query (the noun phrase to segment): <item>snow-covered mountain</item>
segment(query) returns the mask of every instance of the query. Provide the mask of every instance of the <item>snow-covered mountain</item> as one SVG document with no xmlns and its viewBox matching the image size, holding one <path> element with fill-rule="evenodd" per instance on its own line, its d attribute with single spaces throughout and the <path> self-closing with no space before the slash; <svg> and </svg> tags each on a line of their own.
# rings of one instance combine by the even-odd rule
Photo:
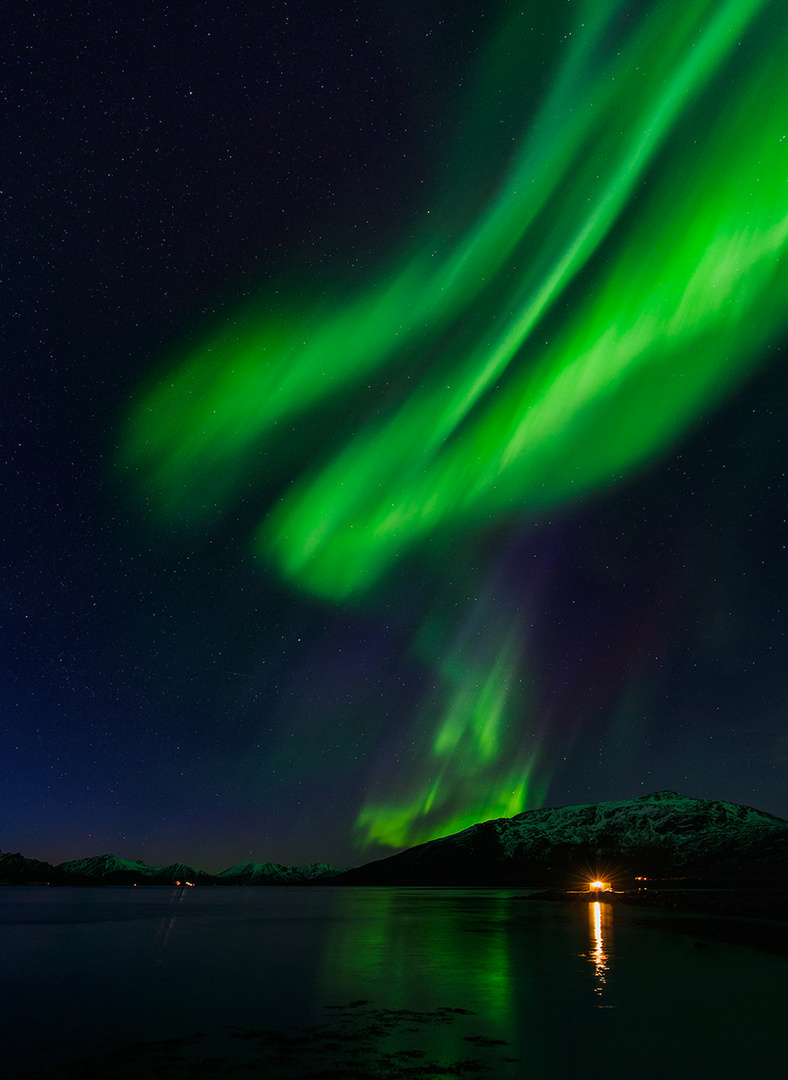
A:
<svg viewBox="0 0 788 1080">
<path fill-rule="evenodd" d="M 48 863 L 25 858 L 19 854 L 0 853 L 0 884 L 105 885 L 268 885 L 302 884 L 343 872 L 326 864 L 315 863 L 299 867 L 289 867 L 272 863 L 242 863 L 214 875 L 179 863 L 156 867 L 147 866 L 142 860 L 131 861 L 109 854 L 69 861 L 53 866 Z"/>
<path fill-rule="evenodd" d="M 341 871 L 322 863 L 315 863 L 297 867 L 289 867 L 279 864 L 246 862 L 237 865 L 223 871 L 215 877 L 224 884 L 299 884 L 316 879 L 335 875 Z"/>
<path fill-rule="evenodd" d="M 69 861 L 56 865 L 51 881 L 62 884 L 145 884 L 208 883 L 213 876 L 179 863 L 158 867 L 150 867 L 141 860 L 132 862 L 110 854 Z"/>
<path fill-rule="evenodd" d="M 560 885 L 567 888 L 601 874 L 624 887 L 638 877 L 691 879 L 707 883 L 788 883 L 788 822 L 769 814 L 733 803 L 688 798 L 671 791 L 663 791 L 631 800 L 526 811 L 512 818 L 489 821 L 341 874 L 332 880 L 337 884 L 442 885 Z"/>
<path fill-rule="evenodd" d="M 788 822 L 752 808 L 727 802 L 687 798 L 671 791 L 663 791 L 629 800 L 526 811 L 512 818 L 492 820 L 345 872 L 320 863 L 291 868 L 280 864 L 244 862 L 214 875 L 177 863 L 164 867 L 152 867 L 108 854 L 53 865 L 0 852 L 0 884 L 128 884 L 297 885 L 320 884 L 563 886 L 568 888 L 600 875 L 622 888 L 632 884 L 636 877 L 678 878 L 703 884 L 788 884 Z"/>
</svg>

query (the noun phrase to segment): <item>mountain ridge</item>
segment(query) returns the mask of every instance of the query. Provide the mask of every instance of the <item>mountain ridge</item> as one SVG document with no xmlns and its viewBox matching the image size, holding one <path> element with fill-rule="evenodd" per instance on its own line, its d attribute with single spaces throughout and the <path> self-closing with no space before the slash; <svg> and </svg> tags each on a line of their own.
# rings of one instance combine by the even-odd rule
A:
<svg viewBox="0 0 788 1080">
<path fill-rule="evenodd" d="M 602 873 L 620 887 L 630 886 L 638 878 L 684 880 L 708 885 L 757 883 L 788 885 L 788 821 L 746 805 L 717 800 L 697 800 L 666 789 L 631 799 L 528 810 L 514 816 L 477 823 L 461 831 L 344 871 L 319 862 L 293 868 L 276 863 L 242 862 L 213 875 L 178 862 L 156 868 L 108 854 L 64 862 L 56 866 L 17 854 L 0 853 L 0 884 L 105 885 L 315 885 L 572 886 Z"/>
<path fill-rule="evenodd" d="M 513 817 L 490 820 L 337 875 L 331 884 L 570 886 L 603 872 L 630 884 L 638 877 L 696 879 L 707 884 L 755 880 L 788 884 L 788 821 L 748 806 L 717 800 L 698 800 L 667 790 L 630 799 L 525 811 Z"/>
<path fill-rule="evenodd" d="M 272 863 L 242 863 L 215 874 L 196 869 L 183 863 L 176 863 L 155 867 L 149 866 L 141 860 L 132 861 L 121 858 L 110 853 L 53 864 L 23 857 L 20 853 L 0 853 L 0 884 L 99 885 L 216 885 L 223 886 L 252 884 L 262 885 L 302 884 L 341 872 L 328 864 L 314 863 L 298 867 L 289 867 Z"/>
</svg>

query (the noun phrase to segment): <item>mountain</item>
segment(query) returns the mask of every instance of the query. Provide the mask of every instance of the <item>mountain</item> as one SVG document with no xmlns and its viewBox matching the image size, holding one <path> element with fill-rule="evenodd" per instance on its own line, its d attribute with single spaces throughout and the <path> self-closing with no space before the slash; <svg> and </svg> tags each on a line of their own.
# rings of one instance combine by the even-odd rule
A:
<svg viewBox="0 0 788 1080">
<path fill-rule="evenodd" d="M 141 885 L 332 885 L 557 886 L 568 889 L 599 875 L 619 889 L 632 885 L 635 878 L 678 879 L 697 885 L 788 885 L 788 822 L 753 808 L 727 802 L 687 798 L 671 791 L 663 791 L 629 800 L 526 811 L 511 818 L 489 821 L 350 870 L 338 870 L 320 862 L 294 868 L 279 864 L 243 862 L 213 876 L 180 863 L 154 868 L 109 854 L 52 865 L 15 854 L 0 854 L 0 884 Z"/>
<path fill-rule="evenodd" d="M 214 875 L 193 868 L 181 863 L 152 867 L 139 860 L 134 862 L 109 854 L 64 862 L 55 866 L 45 862 L 25 858 L 20 854 L 0 853 L 0 884 L 103 885 L 271 885 L 304 884 L 342 872 L 326 864 L 315 863 L 299 867 L 291 867 L 270 863 L 243 863 Z"/>
<path fill-rule="evenodd" d="M 342 872 L 325 864 L 315 863 L 299 867 L 290 867 L 268 862 L 263 864 L 247 862 L 232 867 L 216 875 L 218 883 L 243 885 L 252 884 L 301 884 L 319 878 L 330 877 Z"/>
<path fill-rule="evenodd" d="M 170 885 L 180 883 L 209 883 L 213 876 L 179 863 L 163 867 L 150 867 L 140 860 L 132 862 L 110 854 L 65 862 L 56 866 L 50 881 L 54 884 L 113 884 L 117 885 L 140 884 L 153 884 Z"/>
<path fill-rule="evenodd" d="M 700 884 L 788 884 L 788 822 L 769 814 L 733 803 L 688 798 L 671 791 L 663 791 L 630 800 L 526 811 L 511 818 L 492 820 L 334 876 L 329 885 L 478 885 L 527 886 L 555 885 L 570 888 L 600 874 L 620 888 L 640 877 L 655 879 L 680 878 Z"/>
<path fill-rule="evenodd" d="M 37 860 L 24 858 L 21 854 L 0 853 L 0 884 L 46 884 L 51 880 L 55 869 L 51 864 Z"/>
</svg>

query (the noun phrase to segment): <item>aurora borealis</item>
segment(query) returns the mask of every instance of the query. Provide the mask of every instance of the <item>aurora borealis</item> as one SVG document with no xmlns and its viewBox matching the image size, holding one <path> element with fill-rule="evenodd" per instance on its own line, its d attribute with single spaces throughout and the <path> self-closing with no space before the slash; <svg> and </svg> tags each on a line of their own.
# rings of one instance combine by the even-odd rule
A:
<svg viewBox="0 0 788 1080">
<path fill-rule="evenodd" d="M 246 12 L 210 45 L 215 7 L 208 4 L 184 62 L 199 74 L 201 49 L 246 55 L 244 93 L 205 95 L 199 116 L 224 116 L 242 163 L 228 165 L 227 194 L 215 202 L 217 178 L 197 163 L 221 137 L 221 124 L 185 140 L 179 161 L 190 179 L 171 213 L 173 245 L 187 265 L 189 300 L 166 307 L 135 244 L 129 272 L 140 296 L 124 301 L 133 350 L 103 408 L 108 432 L 100 468 L 119 524 L 116 543 L 138 545 L 135 583 L 118 587 L 125 604 L 142 586 L 168 614 L 163 645 L 145 643 L 122 681 L 146 701 L 143 745 L 180 740 L 192 745 L 186 771 L 195 822 L 173 827 L 173 837 L 204 824 L 213 797 L 236 809 L 217 815 L 230 831 L 244 815 L 243 835 L 294 836 L 273 823 L 279 814 L 320 835 L 321 804 L 336 806 L 331 843 L 348 861 L 372 845 L 403 846 L 537 805 L 642 792 L 642 785 L 686 789 L 708 775 L 709 797 L 736 798 L 779 813 L 782 678 L 778 673 L 781 489 L 766 484 L 765 462 L 774 462 L 782 425 L 750 419 L 785 415 L 778 353 L 788 325 L 788 90 L 783 89 L 788 20 L 775 0 L 572 2 L 460 10 L 436 2 L 417 13 L 344 11 L 327 37 L 346 67 L 321 67 L 311 92 L 351 69 L 353 48 L 386 41 L 392 68 L 440 134 L 399 135 L 415 158 L 418 181 L 395 170 L 385 152 L 404 106 L 392 88 L 376 100 L 368 167 L 381 181 L 357 197 L 377 206 L 362 270 L 356 269 L 356 202 L 339 196 L 329 208 L 291 197 L 300 242 L 275 217 L 278 187 L 301 190 L 298 168 L 277 152 L 276 168 L 232 126 L 250 104 L 249 72 L 291 55 L 290 94 L 258 77 L 255 138 L 288 114 L 314 67 L 324 26 L 307 2 L 271 15 L 267 31 Z M 339 188 L 356 134 L 340 120 L 332 153 L 317 114 L 293 123 L 290 149 L 319 144 L 329 184 Z M 160 214 L 177 170 L 158 177 L 157 197 L 133 204 L 143 222 Z M 730 451 L 733 501 L 703 471 Z M 326 268 L 303 255 L 321 229 L 332 233 Z M 141 297 L 162 311 L 155 331 L 137 331 Z M 245 206 L 243 258 L 233 267 L 235 208 Z M 99 373 L 112 355 L 90 341 L 87 370 Z M 745 742 L 760 763 L 751 786 L 741 774 Z M 204 267 L 217 243 L 226 269 L 199 279 Z M 132 616 L 127 640 L 142 641 L 153 623 Z M 130 757 L 134 725 L 126 716 L 115 730 Z M 705 739 L 728 747 L 704 772 Z M 223 206 L 226 237 L 209 220 Z M 172 259 L 157 271 L 176 282 Z M 200 214 L 186 209 L 193 186 Z M 738 633 L 754 644 L 745 659 Z"/>
<path fill-rule="evenodd" d="M 297 584 L 336 601 L 368 588 L 398 555 L 439 529 L 466 530 L 479 516 L 539 510 L 608 484 L 669 443 L 707 405 L 750 369 L 784 322 L 780 255 L 786 239 L 784 113 L 776 102 L 764 117 L 762 101 L 778 84 L 784 39 L 767 19 L 759 27 L 762 47 L 743 64 L 730 57 L 764 3 L 658 5 L 624 35 L 613 58 L 608 40 L 622 3 L 580 5 L 574 38 L 536 115 L 524 112 L 522 143 L 488 206 L 458 239 L 432 224 L 425 245 L 335 313 L 290 313 L 290 332 L 264 318 L 211 340 L 145 401 L 134 420 L 126 460 L 151 472 L 165 511 L 177 513 L 190 492 L 220 489 L 263 440 L 284 443 L 275 426 L 316 406 L 342 413 L 341 395 L 390 366 L 419 378 L 396 399 L 377 386 L 375 416 L 363 416 L 326 466 L 313 466 L 261 527 L 258 545 Z M 494 42 L 481 70 L 488 95 L 494 70 L 513 76 L 500 57 L 521 49 L 527 65 L 529 16 L 518 12 Z M 578 290 L 555 326 L 549 314 L 591 262 L 594 284 Z M 737 79 L 737 99 L 709 125 L 721 80 Z M 618 223 L 621 235 L 610 239 L 601 271 L 592 262 Z M 458 215 L 451 206 L 442 212 L 452 223 Z M 463 200 L 460 177 L 453 199 Z M 485 149 L 467 146 L 466 158 Z"/>
<path fill-rule="evenodd" d="M 525 110 L 512 162 L 486 206 L 458 238 L 441 230 L 440 216 L 456 221 L 449 199 L 423 243 L 387 276 L 330 314 L 295 316 L 289 333 L 251 319 L 237 340 L 210 341 L 144 402 L 133 418 L 126 459 L 154 476 L 164 512 L 179 512 L 183 492 L 210 484 L 226 460 L 230 472 L 266 438 L 273 444 L 299 438 L 298 419 L 314 407 L 341 414 L 355 385 L 391 367 L 415 372 L 396 400 L 381 386 L 369 387 L 379 408 L 365 416 L 352 401 L 350 432 L 324 463 L 320 449 L 260 524 L 255 545 L 293 584 L 339 603 L 369 591 L 397 559 L 439 532 L 449 541 L 501 516 L 534 515 L 612 483 L 661 449 L 749 369 L 784 322 L 788 291 L 780 258 L 787 236 L 785 108 L 762 109 L 769 88 L 779 86 L 788 28 L 780 36 L 768 20 L 752 31 L 761 47 L 746 47 L 744 63 L 731 56 L 764 7 L 763 3 L 658 4 L 621 34 L 611 56 L 613 26 L 628 4 L 579 4 L 572 39 L 555 59 L 555 71 L 535 115 Z M 529 707 L 510 703 L 518 676 L 519 630 L 504 623 L 464 648 L 434 646 L 447 698 L 416 725 L 431 732 L 427 772 L 415 794 L 404 802 L 363 807 L 359 821 L 372 838 L 404 846 L 492 816 L 508 816 L 526 808 L 536 748 L 528 747 Z M 493 42 L 477 76 L 488 94 L 500 95 L 493 73 L 515 77 L 502 59 L 521 49 L 527 73 L 529 12 L 517 12 Z M 711 104 L 734 76 L 738 98 L 709 124 Z M 590 265 L 591 282 L 566 301 L 575 279 Z M 275 429 L 286 418 L 295 418 L 286 436 Z M 412 764 L 399 784 L 413 788 Z M 452 197 L 461 201 L 464 188 L 459 176 Z M 464 807 L 442 820 L 445 804 Z M 485 148 L 465 146 L 468 158 Z"/>
</svg>

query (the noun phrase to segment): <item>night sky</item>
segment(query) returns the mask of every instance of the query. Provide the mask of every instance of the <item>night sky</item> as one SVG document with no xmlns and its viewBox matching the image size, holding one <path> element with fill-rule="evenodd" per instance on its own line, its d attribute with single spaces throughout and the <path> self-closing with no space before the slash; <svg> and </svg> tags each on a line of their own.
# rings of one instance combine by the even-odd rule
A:
<svg viewBox="0 0 788 1080">
<path fill-rule="evenodd" d="M 662 789 L 748 804 L 788 818 L 786 484 L 788 297 L 788 19 L 779 0 L 529 0 L 522 4 L 425 0 L 57 4 L 14 3 L 6 22 L 2 199 L 2 662 L 0 666 L 0 848 L 55 862 L 108 851 L 155 865 L 179 860 L 214 871 L 245 860 L 352 865 L 482 820 L 536 807 L 632 797 Z"/>
</svg>

